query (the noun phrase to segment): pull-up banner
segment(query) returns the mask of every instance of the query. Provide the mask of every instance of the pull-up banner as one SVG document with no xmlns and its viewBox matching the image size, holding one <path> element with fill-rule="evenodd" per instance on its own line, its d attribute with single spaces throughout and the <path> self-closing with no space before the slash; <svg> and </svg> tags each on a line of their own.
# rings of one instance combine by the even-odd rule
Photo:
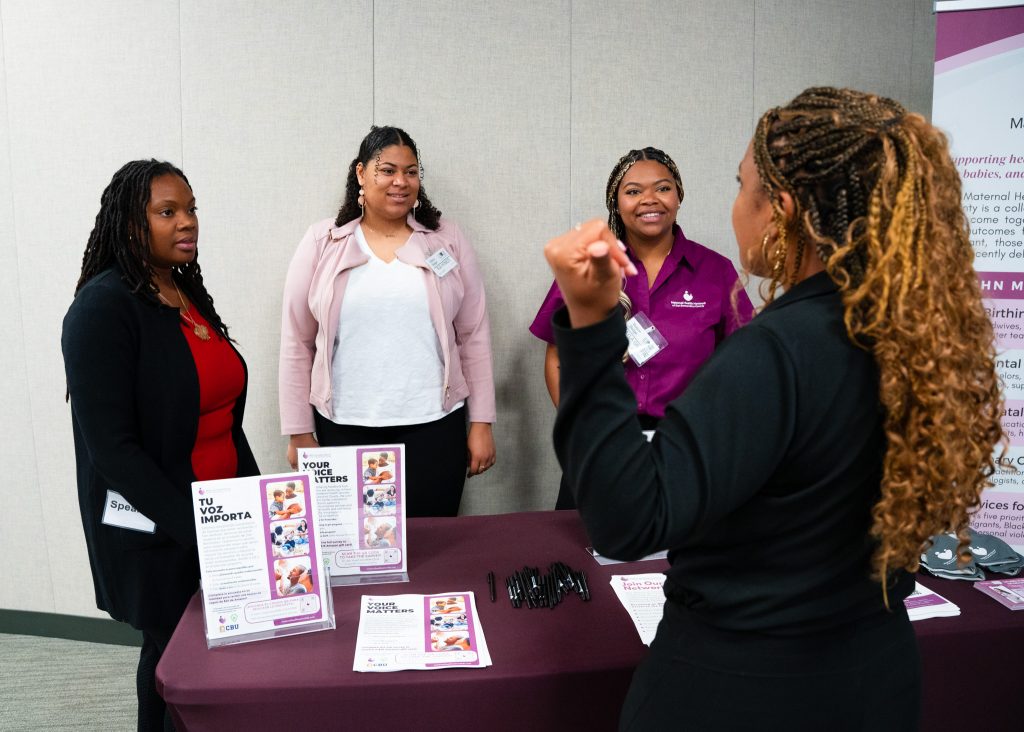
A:
<svg viewBox="0 0 1024 732">
<path fill-rule="evenodd" d="M 1009 439 L 1009 449 L 993 478 L 995 486 L 984 494 L 982 506 L 971 522 L 976 531 L 999 536 L 1018 550 L 1024 549 L 1024 2 L 1000 2 L 993 0 L 941 0 L 936 3 L 936 44 L 933 113 L 933 123 L 948 133 L 955 162 L 963 182 L 963 207 L 969 219 L 976 269 L 995 332 L 998 355 L 997 365 L 1004 385 L 1005 405 L 1003 425 Z"/>
</svg>

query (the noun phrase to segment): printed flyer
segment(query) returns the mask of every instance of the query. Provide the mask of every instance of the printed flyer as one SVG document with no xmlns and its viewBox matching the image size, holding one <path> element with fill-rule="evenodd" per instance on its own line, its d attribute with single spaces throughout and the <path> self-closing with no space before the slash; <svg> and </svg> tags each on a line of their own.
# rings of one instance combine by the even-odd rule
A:
<svg viewBox="0 0 1024 732">
<path fill-rule="evenodd" d="M 663 588 L 665 576 L 662 572 L 628 575 L 612 575 L 611 584 L 616 595 L 629 614 L 644 644 L 649 646 L 655 636 L 658 625 L 663 615 L 665 598 Z"/>
<path fill-rule="evenodd" d="M 300 473 L 193 482 L 193 502 L 199 552 L 207 642 L 209 647 L 326 629 L 335 627 L 330 587 L 322 567 L 316 516 L 317 496 L 308 476 Z"/>
<path fill-rule="evenodd" d="M 407 571 L 405 486 L 403 445 L 306 448 L 299 451 L 299 468 L 310 475 L 317 492 L 319 536 L 325 564 L 333 585 L 408 581 Z"/>
<path fill-rule="evenodd" d="M 952 155 L 962 180 L 962 205 L 970 224 L 975 263 L 987 311 L 994 326 L 998 356 L 997 368 L 1004 385 L 1003 427 L 1009 439 L 1009 448 L 993 478 L 995 486 L 983 496 L 983 507 L 971 522 L 974 529 L 998 536 L 1015 548 L 1024 551 L 1024 109 L 1020 102 L 1024 88 L 1021 81 L 1024 64 L 1024 3 L 974 2 L 968 10 L 958 3 L 936 2 L 936 44 L 933 111 L 933 122 L 949 134 Z"/>
<path fill-rule="evenodd" d="M 482 668 L 492 664 L 476 610 L 474 593 L 470 592 L 451 592 L 434 595 L 411 594 L 388 596 L 362 596 L 353 670 L 359 672 L 386 672 L 402 670 L 429 670 L 443 668 Z"/>
<path fill-rule="evenodd" d="M 974 587 L 1012 610 L 1024 610 L 1024 579 L 1011 579 L 1009 580 L 995 580 L 976 582 Z"/>
</svg>

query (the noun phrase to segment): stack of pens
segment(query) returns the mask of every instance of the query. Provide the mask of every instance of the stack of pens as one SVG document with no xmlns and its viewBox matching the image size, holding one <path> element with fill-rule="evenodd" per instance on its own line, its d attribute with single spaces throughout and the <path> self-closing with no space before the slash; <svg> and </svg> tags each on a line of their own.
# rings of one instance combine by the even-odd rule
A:
<svg viewBox="0 0 1024 732">
<path fill-rule="evenodd" d="M 547 574 L 541 574 L 538 568 L 525 566 L 519 571 L 506 578 L 506 586 L 511 603 L 516 609 L 525 604 L 529 608 L 555 608 L 566 594 L 575 593 L 584 601 L 590 601 L 590 593 L 585 572 L 574 570 L 561 562 L 551 563 Z"/>
</svg>

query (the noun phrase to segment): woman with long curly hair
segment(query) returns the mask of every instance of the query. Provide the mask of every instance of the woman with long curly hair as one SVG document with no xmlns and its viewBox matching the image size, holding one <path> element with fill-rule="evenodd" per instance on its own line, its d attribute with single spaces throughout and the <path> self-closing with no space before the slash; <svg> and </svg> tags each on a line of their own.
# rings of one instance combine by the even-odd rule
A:
<svg viewBox="0 0 1024 732">
<path fill-rule="evenodd" d="M 643 439 L 619 360 L 626 341 L 617 302 L 622 275 L 635 271 L 603 221 L 591 221 L 548 243 L 545 251 L 568 306 L 554 318 L 562 371 L 555 446 L 595 548 L 612 557 L 632 558 L 670 548 L 664 615 L 649 656 L 636 672 L 620 721 L 621 729 L 916 729 L 919 701 L 919 671 L 915 639 L 903 603 L 930 535 L 956 531 L 966 552 L 968 515 L 994 472 L 993 449 L 1003 438 L 992 329 L 981 304 L 958 177 L 942 133 L 892 100 L 845 89 L 813 88 L 762 116 L 739 169 L 733 224 L 744 269 L 763 278 L 764 310 L 719 347 L 682 397 L 671 403 L 652 443 Z"/>
<path fill-rule="evenodd" d="M 336 217 L 320 221 L 308 228 L 289 266 L 284 295 L 279 374 L 279 392 L 282 433 L 288 436 L 287 460 L 296 467 L 298 449 L 317 446 L 404 443 L 407 474 L 414 476 L 416 488 L 404 495 L 407 516 L 456 516 L 466 477 L 483 473 L 496 462 L 492 428 L 495 406 L 489 326 L 482 279 L 474 250 L 456 225 L 433 206 L 422 185 L 419 152 L 413 139 L 399 127 L 373 126 L 348 169 L 345 198 Z"/>
</svg>

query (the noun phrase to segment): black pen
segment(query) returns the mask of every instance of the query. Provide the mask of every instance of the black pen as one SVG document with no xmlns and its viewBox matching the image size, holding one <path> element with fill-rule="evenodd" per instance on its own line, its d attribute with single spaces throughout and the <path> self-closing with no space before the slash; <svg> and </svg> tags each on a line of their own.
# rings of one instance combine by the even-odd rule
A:
<svg viewBox="0 0 1024 732">
<path fill-rule="evenodd" d="M 585 573 L 582 569 L 579 573 L 580 578 L 583 589 L 583 597 L 584 601 L 589 601 L 591 597 Z"/>
<path fill-rule="evenodd" d="M 490 600 L 493 604 L 496 600 L 495 575 L 494 575 L 493 571 L 489 571 L 487 577 L 487 581 L 488 583 Z"/>
</svg>

